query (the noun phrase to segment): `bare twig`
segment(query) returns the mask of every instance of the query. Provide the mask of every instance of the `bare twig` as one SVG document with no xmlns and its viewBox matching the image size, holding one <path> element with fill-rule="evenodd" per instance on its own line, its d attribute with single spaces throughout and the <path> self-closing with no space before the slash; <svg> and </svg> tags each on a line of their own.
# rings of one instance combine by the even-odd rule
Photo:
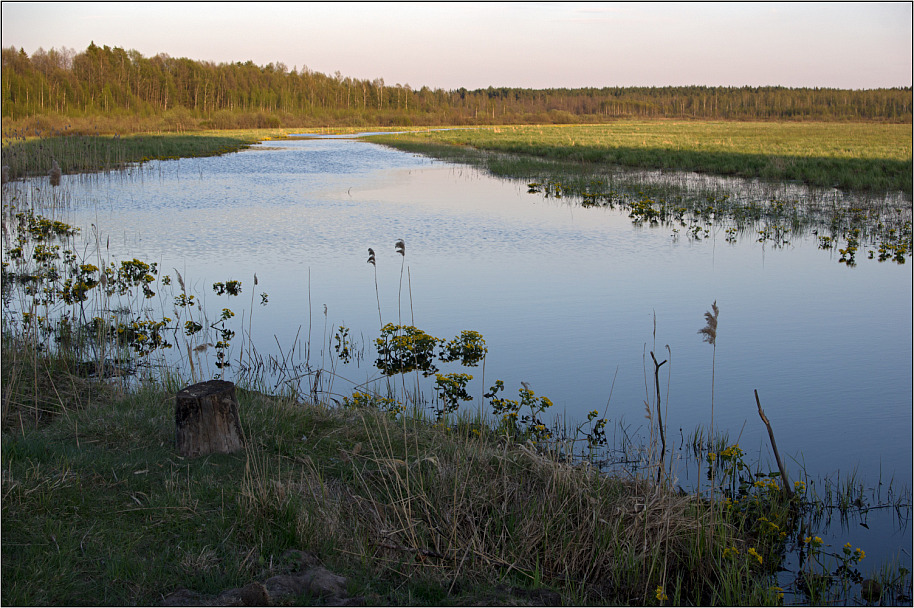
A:
<svg viewBox="0 0 914 608">
<path fill-rule="evenodd" d="M 655 368 L 654 373 L 655 378 L 656 400 L 656 404 L 658 419 L 658 424 L 661 443 L 661 448 L 660 463 L 658 473 L 658 484 L 660 481 L 661 474 L 664 468 L 665 449 L 666 449 L 664 428 L 661 411 L 661 398 L 659 382 L 659 371 L 661 366 L 667 363 L 667 359 L 659 364 L 652 350 L 650 354 L 654 363 Z"/>
<path fill-rule="evenodd" d="M 777 448 L 773 431 L 769 421 L 766 416 L 761 406 L 757 388 L 754 392 L 760 418 L 766 426 L 769 436 L 770 441 L 776 460 L 781 476 L 782 486 L 785 493 L 788 497 L 792 496 L 792 491 L 789 486 L 789 483 L 786 471 Z"/>
</svg>

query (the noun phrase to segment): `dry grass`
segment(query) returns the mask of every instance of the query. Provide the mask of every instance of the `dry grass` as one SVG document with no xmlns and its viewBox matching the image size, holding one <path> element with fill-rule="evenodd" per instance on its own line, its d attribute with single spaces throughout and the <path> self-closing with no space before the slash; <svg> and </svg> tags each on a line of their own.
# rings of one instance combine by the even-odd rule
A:
<svg viewBox="0 0 914 608">
<path fill-rule="evenodd" d="M 115 398 L 119 391 L 116 386 L 95 382 L 78 374 L 79 368 L 73 361 L 65 356 L 48 357 L 32 348 L 13 344 L 13 340 L 5 336 L 2 349 L 2 380 L 0 418 L 5 433 L 43 426 L 59 415 L 68 416 L 70 412 L 81 409 L 90 403 L 101 403 Z"/>
<path fill-rule="evenodd" d="M 548 586 L 594 599 L 641 603 L 669 580 L 688 587 L 703 598 L 714 583 L 711 562 L 700 558 L 710 550 L 705 544 L 708 513 L 694 497 L 679 494 L 645 480 L 612 478 L 583 463 L 557 462 L 531 443 L 519 445 L 462 424 L 449 429 L 411 418 L 396 419 L 375 410 L 328 410 L 313 408 L 312 426 L 327 430 L 306 435 L 315 452 L 294 459 L 297 464 L 278 477 L 283 463 L 248 454 L 243 492 L 250 507 L 262 517 L 266 511 L 284 511 L 283 505 L 308 504 L 309 508 L 295 516 L 296 533 L 334 544 L 341 553 L 356 556 L 380 579 L 422 578 L 451 589 L 459 579 L 462 585 L 495 585 L 506 579 L 528 587 Z M 718 542 L 740 543 L 722 527 L 718 531 Z M 301 406 L 275 404 L 271 407 L 278 416 Z"/>
</svg>

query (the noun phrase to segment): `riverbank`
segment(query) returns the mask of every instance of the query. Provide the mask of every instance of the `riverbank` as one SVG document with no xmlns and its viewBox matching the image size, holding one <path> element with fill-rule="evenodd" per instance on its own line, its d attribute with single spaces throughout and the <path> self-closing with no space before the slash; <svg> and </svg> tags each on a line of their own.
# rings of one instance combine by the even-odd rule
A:
<svg viewBox="0 0 914 608">
<path fill-rule="evenodd" d="M 123 135 L 71 135 L 61 132 L 4 134 L 2 151 L 2 163 L 4 167 L 4 180 L 47 175 L 56 162 L 62 174 L 102 172 L 121 169 L 133 164 L 156 160 L 222 155 L 238 151 L 265 140 L 283 137 L 283 132 L 275 129 L 261 130 L 204 131 L 192 133 L 152 133 Z"/>
<path fill-rule="evenodd" d="M 902 191 L 910 198 L 912 191 L 910 124 L 727 122 L 621 121 L 600 125 L 547 125 L 428 129 L 368 137 L 370 141 L 447 160 L 484 165 L 497 176 L 525 179 L 544 170 L 544 164 L 566 163 L 579 169 L 612 165 L 640 169 L 681 170 L 717 175 L 794 182 L 816 187 L 866 192 Z M 68 134 L 65 130 L 3 133 L 2 164 L 9 167 L 7 179 L 48 174 L 55 160 L 63 173 L 105 171 L 151 160 L 217 155 L 234 152 L 264 140 L 285 138 L 296 129 L 250 129 L 119 135 Z M 504 152 L 527 160 L 510 162 L 490 158 L 480 152 Z M 320 131 L 347 133 L 392 130 L 342 127 Z"/>
<path fill-rule="evenodd" d="M 464 162 L 478 157 L 478 151 L 506 153 L 528 159 L 528 163 L 515 163 L 511 169 L 504 169 L 506 163 L 495 161 L 490 168 L 502 176 L 529 179 L 546 162 L 590 167 L 592 172 L 603 166 L 615 165 L 629 168 L 691 171 L 708 174 L 800 183 L 815 187 L 868 192 L 903 191 L 910 197 L 912 192 L 911 162 L 911 125 L 877 125 L 857 123 L 828 123 L 620 121 L 605 125 L 510 126 L 447 130 L 392 135 L 372 136 L 370 140 L 400 149 L 450 160 L 464 158 Z"/>
<path fill-rule="evenodd" d="M 183 460 L 175 451 L 173 403 L 181 383 L 144 384 L 134 391 L 78 376 L 72 362 L 13 348 L 5 337 L 3 359 L 3 604 L 155 605 L 180 588 L 208 596 L 290 572 L 285 557 L 291 549 L 309 552 L 331 571 L 348 579 L 347 593 L 368 605 L 589 604 L 723 604 L 778 605 L 780 590 L 772 588 L 780 539 L 718 505 L 715 516 L 709 503 L 643 480 L 605 477 L 585 463 L 563 462 L 531 443 L 513 442 L 477 418 L 452 419 L 447 425 L 435 425 L 416 414 L 397 417 L 370 407 L 330 408 L 238 389 L 246 447 L 239 453 Z M 319 598 L 296 597 L 307 604 Z"/>
</svg>

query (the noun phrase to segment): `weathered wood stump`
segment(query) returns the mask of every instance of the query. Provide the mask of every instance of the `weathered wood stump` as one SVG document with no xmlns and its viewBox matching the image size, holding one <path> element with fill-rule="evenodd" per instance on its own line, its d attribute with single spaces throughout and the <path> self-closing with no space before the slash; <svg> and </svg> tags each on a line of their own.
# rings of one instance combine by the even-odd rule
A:
<svg viewBox="0 0 914 608">
<path fill-rule="evenodd" d="M 235 386 L 231 381 L 211 380 L 189 386 L 177 393 L 175 414 L 177 451 L 184 457 L 195 457 L 215 452 L 228 453 L 241 449 L 243 442 Z"/>
</svg>

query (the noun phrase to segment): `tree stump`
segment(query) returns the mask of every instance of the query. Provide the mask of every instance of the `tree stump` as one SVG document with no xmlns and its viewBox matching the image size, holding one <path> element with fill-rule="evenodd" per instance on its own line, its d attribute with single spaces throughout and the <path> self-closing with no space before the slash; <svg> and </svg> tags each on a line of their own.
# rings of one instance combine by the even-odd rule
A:
<svg viewBox="0 0 914 608">
<path fill-rule="evenodd" d="M 177 450 L 183 457 L 195 457 L 215 452 L 228 453 L 236 451 L 243 447 L 243 442 L 234 383 L 228 381 L 212 380 L 195 384 L 185 388 L 176 394 L 176 408 L 175 413 Z"/>
</svg>

